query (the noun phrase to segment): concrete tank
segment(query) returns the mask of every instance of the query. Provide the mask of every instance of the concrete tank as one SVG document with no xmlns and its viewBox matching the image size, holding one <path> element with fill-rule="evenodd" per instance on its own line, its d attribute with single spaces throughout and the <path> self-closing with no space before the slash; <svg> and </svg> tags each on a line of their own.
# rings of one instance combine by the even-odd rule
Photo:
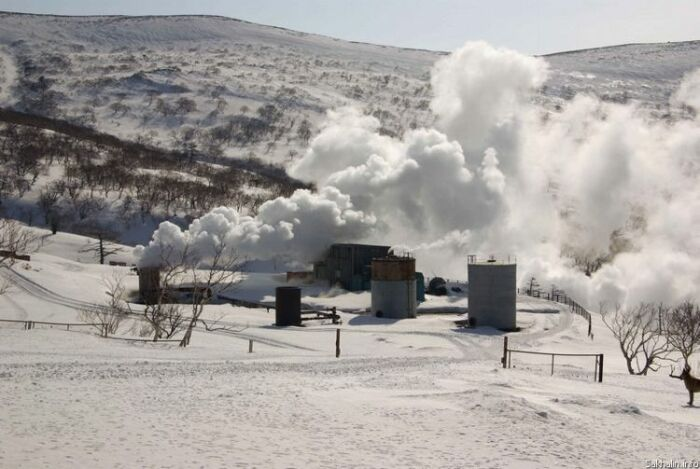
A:
<svg viewBox="0 0 700 469">
<path fill-rule="evenodd" d="M 276 320 L 276 325 L 279 326 L 301 325 L 301 289 L 298 287 L 284 287 L 276 287 L 276 298 L 275 302 Z"/>
<path fill-rule="evenodd" d="M 469 321 L 476 326 L 490 326 L 498 329 L 511 331 L 516 329 L 516 264 L 488 261 L 468 263 L 468 277 Z"/>
<path fill-rule="evenodd" d="M 416 282 L 415 259 L 407 257 L 391 257 L 373 259 L 371 266 L 371 310 L 374 315 L 381 317 L 399 319 L 416 317 Z"/>
<path fill-rule="evenodd" d="M 139 295 L 140 299 L 143 303 L 152 305 L 158 303 L 160 292 L 160 271 L 159 267 L 143 267 L 138 269 L 139 285 Z"/>
</svg>

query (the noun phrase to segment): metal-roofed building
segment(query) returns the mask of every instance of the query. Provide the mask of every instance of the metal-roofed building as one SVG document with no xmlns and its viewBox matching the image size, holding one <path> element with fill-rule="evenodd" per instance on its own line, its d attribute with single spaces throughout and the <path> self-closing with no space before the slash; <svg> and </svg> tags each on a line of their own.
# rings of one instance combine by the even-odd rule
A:
<svg viewBox="0 0 700 469">
<path fill-rule="evenodd" d="M 329 249 L 326 259 L 314 264 L 315 279 L 323 279 L 328 281 L 331 286 L 338 284 L 343 288 L 349 291 L 356 291 L 369 290 L 371 285 L 371 265 L 373 259 L 386 257 L 390 251 L 390 246 L 356 244 L 333 244 Z"/>
</svg>

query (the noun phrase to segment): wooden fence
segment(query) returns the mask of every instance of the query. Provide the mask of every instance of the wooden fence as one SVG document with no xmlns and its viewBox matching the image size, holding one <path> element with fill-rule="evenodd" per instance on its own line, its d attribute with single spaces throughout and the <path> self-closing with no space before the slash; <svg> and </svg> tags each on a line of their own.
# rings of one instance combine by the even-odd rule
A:
<svg viewBox="0 0 700 469">
<path fill-rule="evenodd" d="M 67 330 L 65 331 L 77 330 L 82 327 L 100 327 L 100 324 L 94 323 L 69 323 L 44 321 L 22 320 L 0 319 L 0 323 L 22 324 L 24 330 L 32 330 L 37 328 L 37 325 L 41 326 L 42 325 L 47 326 L 50 328 L 59 328 Z M 153 339 L 132 338 L 112 336 L 103 337 L 103 338 L 119 340 L 130 342 L 154 342 Z M 180 342 L 180 339 L 160 339 L 155 343 L 166 342 Z"/>
<path fill-rule="evenodd" d="M 602 384 L 603 378 L 604 354 L 585 354 L 563 353 L 559 353 L 517 350 L 509 348 L 508 343 L 508 336 L 504 337 L 502 362 L 503 368 L 511 368 L 512 354 L 514 353 L 551 356 L 550 374 L 554 375 L 555 356 L 572 357 L 595 357 L 594 380 Z"/>
<path fill-rule="evenodd" d="M 28 330 L 35 329 L 37 325 L 46 325 L 50 327 L 59 327 L 64 328 L 70 332 L 72 326 L 75 330 L 75 328 L 84 327 L 93 327 L 98 326 L 98 324 L 88 323 L 72 323 L 54 322 L 42 321 L 24 320 L 20 320 L 0 319 L 0 322 L 9 323 L 14 323 L 23 324 L 23 329 Z"/>
</svg>

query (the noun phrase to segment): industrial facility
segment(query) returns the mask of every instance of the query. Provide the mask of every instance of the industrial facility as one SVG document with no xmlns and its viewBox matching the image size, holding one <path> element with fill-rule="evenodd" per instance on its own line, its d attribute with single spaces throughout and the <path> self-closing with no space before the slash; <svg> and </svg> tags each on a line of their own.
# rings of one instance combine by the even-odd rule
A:
<svg viewBox="0 0 700 469">
<path fill-rule="evenodd" d="M 139 281 L 139 300 L 145 304 L 154 304 L 158 303 L 161 291 L 160 278 L 160 271 L 159 267 L 142 267 L 137 270 Z"/>
<path fill-rule="evenodd" d="M 516 264 L 500 262 L 492 258 L 482 262 L 477 261 L 474 257 L 470 257 L 468 265 L 468 280 L 469 322 L 472 327 L 488 326 L 507 331 L 516 331 Z"/>
<path fill-rule="evenodd" d="M 389 254 L 390 246 L 356 244 L 332 244 L 325 260 L 314 263 L 314 275 L 317 280 L 327 280 L 330 286 L 338 285 L 347 291 L 361 291 L 370 289 L 372 260 L 376 258 L 384 258 Z"/>
<path fill-rule="evenodd" d="M 381 258 L 373 259 L 371 265 L 371 310 L 373 314 L 379 317 L 398 319 L 411 318 L 416 318 L 417 297 L 416 284 L 415 259 L 411 257 L 388 256 Z"/>
</svg>

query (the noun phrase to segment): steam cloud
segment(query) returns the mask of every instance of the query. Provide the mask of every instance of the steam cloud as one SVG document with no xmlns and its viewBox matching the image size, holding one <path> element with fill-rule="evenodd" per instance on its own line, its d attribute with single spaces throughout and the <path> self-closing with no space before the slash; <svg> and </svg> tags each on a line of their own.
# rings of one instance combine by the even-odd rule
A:
<svg viewBox="0 0 700 469">
<path fill-rule="evenodd" d="M 141 266 L 155 265 L 175 261 L 186 245 L 193 257 L 205 260 L 213 255 L 217 246 L 229 246 L 238 256 L 263 259 L 293 252 L 299 259 L 314 259 L 320 256 L 330 240 L 351 240 L 367 236 L 376 222 L 374 216 L 354 210 L 349 197 L 332 187 L 324 187 L 316 194 L 306 190 L 298 190 L 289 198 L 278 198 L 262 204 L 256 217 L 242 216 L 233 208 L 220 207 L 193 221 L 184 232 L 171 222 L 163 222 L 155 232 L 148 246 L 137 246 L 135 253 Z M 167 259 L 172 254 L 174 259 Z"/>
<path fill-rule="evenodd" d="M 577 96 L 556 113 L 533 104 L 532 96 L 546 81 L 549 65 L 543 60 L 478 42 L 469 44 L 436 63 L 432 77 L 434 96 L 431 107 L 437 117 L 436 128 L 411 130 L 398 139 L 379 134 L 380 121 L 349 107 L 328 112 L 327 120 L 303 157 L 289 170 L 294 177 L 316 184 L 320 192 L 298 191 L 289 198 L 279 198 L 262 205 L 256 217 L 242 216 L 231 208 L 219 208 L 192 223 L 184 233 L 172 224 L 162 223 L 149 246 L 136 249 L 142 264 L 158 259 L 157 240 L 167 237 L 172 244 L 196 239 L 206 253 L 207 238 L 229 239 L 243 254 L 263 259 L 285 252 L 306 261 L 314 260 L 331 242 L 354 240 L 387 243 L 414 251 L 420 268 L 429 273 L 464 278 L 467 253 L 517 255 L 521 280 L 535 274 L 542 286 L 557 285 L 593 307 L 598 302 L 674 301 L 692 295 L 700 281 L 700 187 L 700 119 L 691 116 L 700 114 L 700 69 L 688 75 L 670 99 L 671 105 L 686 110 L 687 117 L 672 122 L 655 120 L 637 106 L 603 102 L 592 96 Z M 603 266 L 586 276 L 581 270 L 600 261 Z"/>
</svg>

